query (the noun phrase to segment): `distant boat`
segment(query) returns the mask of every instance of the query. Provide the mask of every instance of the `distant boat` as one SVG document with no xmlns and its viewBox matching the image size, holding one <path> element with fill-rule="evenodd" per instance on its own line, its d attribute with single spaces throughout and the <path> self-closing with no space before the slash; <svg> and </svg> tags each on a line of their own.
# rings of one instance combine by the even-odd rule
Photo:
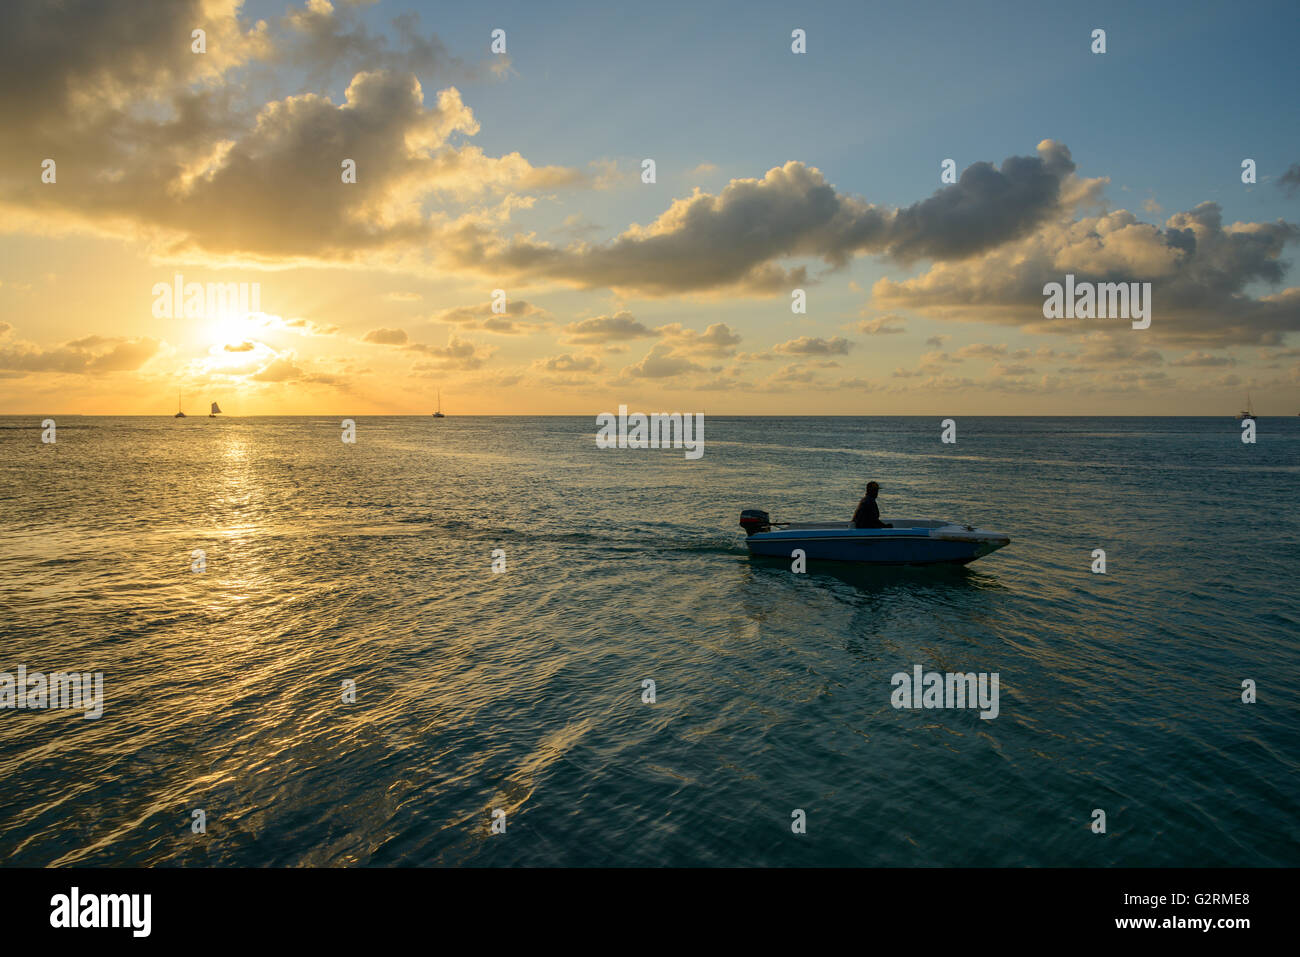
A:
<svg viewBox="0 0 1300 957">
<path fill-rule="evenodd" d="M 440 390 L 438 391 L 437 406 L 437 410 L 432 415 L 433 417 L 442 418 L 446 416 L 441 412 L 440 396 Z"/>
<path fill-rule="evenodd" d="M 186 417 L 184 412 L 181 409 L 181 395 L 178 391 L 178 411 L 174 417 L 179 418 Z"/>
<path fill-rule="evenodd" d="M 211 408 L 209 417 L 211 418 L 221 413 L 218 403 L 212 401 Z"/>
<path fill-rule="evenodd" d="M 1248 395 L 1247 408 L 1239 413 L 1237 417 L 1240 420 L 1255 420 L 1256 416 L 1254 415 L 1249 392 Z"/>
</svg>

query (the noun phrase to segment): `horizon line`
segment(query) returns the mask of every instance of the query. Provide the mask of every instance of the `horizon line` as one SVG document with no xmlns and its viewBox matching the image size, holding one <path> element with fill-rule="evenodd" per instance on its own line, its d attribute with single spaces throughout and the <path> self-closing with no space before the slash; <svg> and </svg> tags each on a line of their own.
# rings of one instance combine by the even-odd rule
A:
<svg viewBox="0 0 1300 957">
<path fill-rule="evenodd" d="M 628 414 L 706 414 L 713 417 L 780 419 L 805 418 L 930 418 L 934 417 L 1027 418 L 1236 418 L 1238 413 L 1223 413 L 1192 415 L 1181 415 L 1146 413 L 1072 413 L 1050 414 L 936 413 L 791 413 L 776 414 L 756 413 L 710 413 L 702 412 L 651 413 L 647 412 Z M 393 417 L 434 418 L 433 413 L 379 413 L 319 412 L 315 413 L 264 413 L 237 415 L 223 413 L 215 417 L 200 413 L 183 417 L 198 419 L 311 418 L 343 416 L 349 418 Z M 46 415 L 68 415 L 91 418 L 176 418 L 175 413 L 90 413 L 68 412 L 19 413 L 0 412 L 0 418 L 22 418 Z M 594 413 L 468 413 L 453 415 L 444 414 L 444 418 L 571 418 L 613 414 L 608 412 Z M 1289 413 L 1253 414 L 1254 418 L 1293 418 Z"/>
</svg>

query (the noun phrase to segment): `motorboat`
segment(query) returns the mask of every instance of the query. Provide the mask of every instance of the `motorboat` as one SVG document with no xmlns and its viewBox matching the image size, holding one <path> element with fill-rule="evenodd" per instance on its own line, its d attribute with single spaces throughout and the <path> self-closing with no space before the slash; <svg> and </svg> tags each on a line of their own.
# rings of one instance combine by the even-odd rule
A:
<svg viewBox="0 0 1300 957">
<path fill-rule="evenodd" d="M 806 559 L 886 565 L 966 564 L 1009 544 L 1011 540 L 1006 534 L 951 522 L 914 519 L 894 519 L 887 528 L 856 528 L 849 522 L 772 522 L 767 512 L 755 508 L 742 511 L 740 524 L 746 533 L 746 545 L 752 555 L 790 559 L 795 549 L 803 550 Z"/>
</svg>

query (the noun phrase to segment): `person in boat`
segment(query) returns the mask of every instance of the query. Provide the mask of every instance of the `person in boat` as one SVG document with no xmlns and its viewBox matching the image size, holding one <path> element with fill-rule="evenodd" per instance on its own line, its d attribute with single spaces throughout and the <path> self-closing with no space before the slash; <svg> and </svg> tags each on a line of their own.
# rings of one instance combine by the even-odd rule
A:
<svg viewBox="0 0 1300 957">
<path fill-rule="evenodd" d="M 859 503 L 855 512 L 851 523 L 852 527 L 862 529 L 893 528 L 892 523 L 881 523 L 879 510 L 876 501 L 879 490 L 878 482 L 870 481 L 866 487 L 866 493 Z"/>
</svg>

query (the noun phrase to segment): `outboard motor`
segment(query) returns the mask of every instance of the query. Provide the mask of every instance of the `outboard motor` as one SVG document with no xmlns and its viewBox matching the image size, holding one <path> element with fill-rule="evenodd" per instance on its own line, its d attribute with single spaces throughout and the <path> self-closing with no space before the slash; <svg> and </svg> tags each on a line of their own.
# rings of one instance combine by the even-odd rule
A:
<svg viewBox="0 0 1300 957">
<path fill-rule="evenodd" d="M 745 531 L 748 537 L 756 533 L 771 531 L 770 518 L 767 512 L 756 509 L 747 509 L 742 511 L 739 524 Z"/>
</svg>

